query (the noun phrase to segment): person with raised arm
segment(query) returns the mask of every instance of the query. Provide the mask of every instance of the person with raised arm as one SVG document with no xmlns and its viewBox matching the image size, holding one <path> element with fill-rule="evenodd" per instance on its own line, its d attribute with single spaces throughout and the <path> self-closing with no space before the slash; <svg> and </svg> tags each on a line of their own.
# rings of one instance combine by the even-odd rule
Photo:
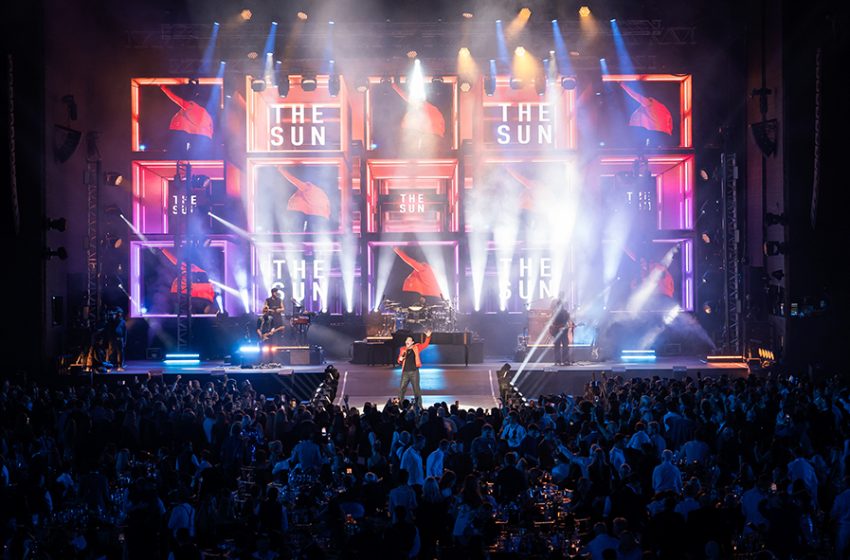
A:
<svg viewBox="0 0 850 560">
<path fill-rule="evenodd" d="M 401 348 L 398 358 L 398 363 L 402 366 L 401 379 L 399 390 L 399 402 L 403 401 L 408 384 L 412 384 L 414 393 L 414 406 L 421 408 L 422 404 L 419 367 L 420 368 L 422 364 L 420 355 L 422 351 L 429 346 L 431 337 L 431 330 L 425 331 L 425 340 L 421 343 L 415 343 L 412 337 L 408 336 L 405 341 L 405 346 Z"/>
</svg>

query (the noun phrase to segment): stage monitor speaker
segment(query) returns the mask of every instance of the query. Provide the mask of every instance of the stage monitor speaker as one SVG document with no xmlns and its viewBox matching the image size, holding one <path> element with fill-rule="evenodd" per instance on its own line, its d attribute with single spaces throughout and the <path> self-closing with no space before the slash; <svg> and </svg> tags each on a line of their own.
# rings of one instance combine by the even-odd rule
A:
<svg viewBox="0 0 850 560">
<path fill-rule="evenodd" d="M 294 348 L 289 350 L 289 365 L 310 365 L 310 348 Z"/>
<path fill-rule="evenodd" d="M 309 361 L 310 365 L 319 365 L 324 363 L 324 354 L 323 347 L 319 346 L 313 346 L 310 350 L 310 356 Z"/>
</svg>

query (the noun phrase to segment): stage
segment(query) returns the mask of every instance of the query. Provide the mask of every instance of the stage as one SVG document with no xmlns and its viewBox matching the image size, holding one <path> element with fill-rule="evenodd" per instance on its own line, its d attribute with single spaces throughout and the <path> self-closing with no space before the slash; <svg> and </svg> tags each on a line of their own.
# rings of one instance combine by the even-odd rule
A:
<svg viewBox="0 0 850 560">
<path fill-rule="evenodd" d="M 421 386 L 424 406 L 439 402 L 459 402 L 463 408 L 498 407 L 499 390 L 497 372 L 507 363 L 511 366 L 511 374 L 514 384 L 526 399 L 536 399 L 539 395 L 562 393 L 577 395 L 584 394 L 584 385 L 602 372 L 627 378 L 650 378 L 654 376 L 678 379 L 699 374 L 708 377 L 730 376 L 743 377 L 749 373 L 745 362 L 707 363 L 704 357 L 660 357 L 652 362 L 607 361 L 603 362 L 580 362 L 567 366 L 556 366 L 546 363 L 528 363 L 488 361 L 470 366 L 429 364 L 421 368 Z M 383 404 L 389 398 L 396 395 L 400 381 L 400 368 L 391 366 L 355 364 L 343 361 L 330 362 L 320 365 L 306 365 L 245 368 L 219 361 L 177 365 L 154 361 L 133 361 L 126 364 L 125 371 L 94 375 L 94 379 L 122 379 L 127 381 L 151 375 L 172 383 L 178 374 L 184 379 L 197 379 L 202 382 L 212 379 L 234 379 L 237 383 L 247 380 L 259 391 L 267 395 L 282 392 L 307 401 L 324 377 L 325 369 L 332 364 L 340 373 L 336 404 L 341 404 L 343 395 L 349 395 L 349 405 L 360 408 L 367 402 Z M 412 395 L 410 387 L 407 394 Z"/>
</svg>

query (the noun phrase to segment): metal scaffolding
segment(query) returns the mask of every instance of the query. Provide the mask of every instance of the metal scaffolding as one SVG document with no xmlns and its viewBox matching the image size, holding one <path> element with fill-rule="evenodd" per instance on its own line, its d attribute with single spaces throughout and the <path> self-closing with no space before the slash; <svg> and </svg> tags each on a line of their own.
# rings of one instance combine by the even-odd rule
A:
<svg viewBox="0 0 850 560">
<path fill-rule="evenodd" d="M 721 165 L 723 181 L 722 215 L 723 223 L 723 248 L 724 302 L 723 351 L 730 354 L 740 355 L 742 350 L 742 315 L 743 305 L 740 288 L 741 282 L 740 257 L 739 253 L 740 233 L 738 225 L 738 206 L 737 202 L 738 170 L 735 153 L 721 154 Z"/>
<path fill-rule="evenodd" d="M 87 158 L 84 180 L 87 188 L 87 200 L 86 275 L 86 289 L 84 305 L 87 316 L 97 321 L 100 317 L 101 288 L 99 278 L 100 274 L 99 249 L 100 245 L 99 210 L 99 195 L 101 179 L 101 161 L 98 153 Z"/>
<path fill-rule="evenodd" d="M 178 161 L 173 187 L 178 196 L 184 197 L 178 204 L 174 232 L 174 251 L 177 258 L 177 272 L 178 276 L 176 325 L 177 329 L 177 352 L 182 352 L 190 348 L 192 340 L 192 255 L 194 247 L 194 241 L 191 236 L 190 219 L 190 213 L 181 211 L 191 195 L 191 163 Z"/>
</svg>

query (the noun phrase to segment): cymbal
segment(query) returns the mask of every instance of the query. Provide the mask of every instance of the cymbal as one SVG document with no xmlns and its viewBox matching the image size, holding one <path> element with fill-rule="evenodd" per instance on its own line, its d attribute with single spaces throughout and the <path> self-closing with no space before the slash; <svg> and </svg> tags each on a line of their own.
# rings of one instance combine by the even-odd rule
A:
<svg viewBox="0 0 850 560">
<path fill-rule="evenodd" d="M 410 306 L 407 308 L 411 311 L 417 312 L 422 310 L 425 307 L 416 305 L 417 306 Z"/>
</svg>

